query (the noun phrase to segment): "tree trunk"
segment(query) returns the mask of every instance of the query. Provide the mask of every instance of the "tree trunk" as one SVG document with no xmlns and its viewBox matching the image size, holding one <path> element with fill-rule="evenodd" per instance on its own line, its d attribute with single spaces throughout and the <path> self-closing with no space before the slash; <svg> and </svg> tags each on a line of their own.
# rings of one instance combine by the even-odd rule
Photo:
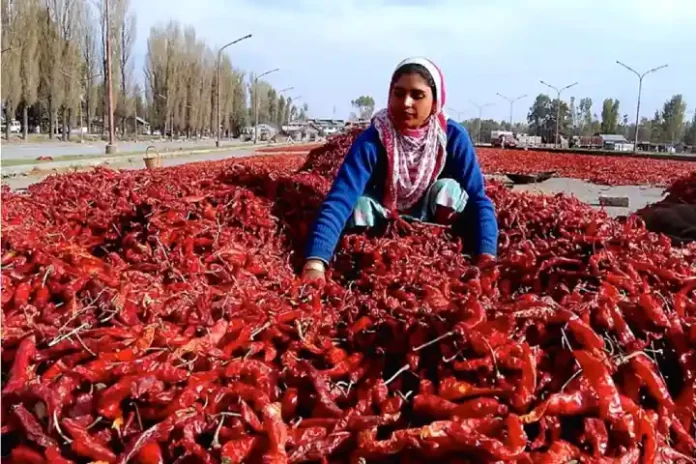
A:
<svg viewBox="0 0 696 464">
<path fill-rule="evenodd" d="M 28 106 L 25 101 L 25 103 L 23 107 L 23 138 L 26 142 L 28 139 Z"/>
<path fill-rule="evenodd" d="M 54 138 L 55 126 L 55 117 L 52 99 L 49 95 L 48 102 L 49 124 L 49 138 L 52 139 Z"/>
<path fill-rule="evenodd" d="M 72 111 L 71 109 L 67 109 L 64 113 L 64 132 L 67 141 L 70 141 L 71 133 L 71 123 Z"/>
<path fill-rule="evenodd" d="M 67 141 L 68 139 L 67 126 L 67 115 L 68 111 L 67 108 L 63 108 L 62 115 L 61 126 L 62 124 L 62 138 L 61 136 L 62 141 Z"/>
<path fill-rule="evenodd" d="M 87 130 L 87 134 L 88 136 L 91 132 L 91 123 L 90 104 L 90 100 L 86 98 L 86 107 L 85 111 L 86 119 L 85 125 Z"/>
<path fill-rule="evenodd" d="M 10 128 L 12 120 L 12 118 L 9 109 L 7 109 L 6 112 L 5 125 L 5 129 L 6 141 L 10 141 Z M 10 101 L 8 100 L 6 104 L 6 108 L 10 108 Z"/>
</svg>

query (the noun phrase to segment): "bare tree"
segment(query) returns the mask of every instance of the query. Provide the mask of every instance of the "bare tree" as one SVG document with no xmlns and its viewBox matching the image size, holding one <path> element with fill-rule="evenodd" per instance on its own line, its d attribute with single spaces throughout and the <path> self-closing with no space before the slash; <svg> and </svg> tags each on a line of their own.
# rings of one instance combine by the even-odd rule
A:
<svg viewBox="0 0 696 464">
<path fill-rule="evenodd" d="M 22 89 L 20 73 L 21 49 L 20 37 L 21 33 L 18 29 L 18 18 L 19 14 L 17 2 L 10 0 L 2 0 L 2 49 L 7 51 L 2 58 L 2 99 L 5 105 L 6 115 L 6 137 L 9 141 L 11 121 L 15 118 L 16 109 L 21 97 Z"/>
<path fill-rule="evenodd" d="M 102 135 L 104 136 L 108 128 L 108 106 L 107 102 L 108 98 L 106 81 L 106 77 L 108 73 L 107 66 L 106 52 L 107 48 L 107 36 L 110 40 L 111 48 L 110 58 L 112 63 L 120 63 L 120 32 L 123 26 L 125 15 L 128 7 L 123 5 L 126 0 L 109 0 L 109 27 L 107 31 L 107 21 L 106 0 L 99 0 L 98 7 L 100 18 L 100 55 L 102 62 L 102 72 L 103 80 L 101 100 L 102 118 Z M 116 89 L 120 88 L 120 72 L 111 72 L 112 83 L 112 87 Z"/>
<path fill-rule="evenodd" d="M 98 91 L 96 84 L 96 77 L 101 74 L 99 65 L 98 44 L 98 33 L 95 23 L 97 16 L 89 5 L 85 5 L 81 21 L 81 40 L 80 42 L 83 66 L 83 76 L 82 74 L 85 116 L 87 132 L 91 134 L 92 120 L 97 109 L 98 99 L 97 95 Z"/>
<path fill-rule="evenodd" d="M 39 63 L 38 43 L 39 35 L 37 19 L 39 16 L 39 5 L 37 0 L 25 0 L 19 2 L 17 16 L 16 20 L 18 24 L 18 30 L 22 31 L 19 37 L 19 55 L 20 57 L 19 70 L 21 85 L 21 94 L 23 139 L 28 139 L 28 108 L 36 103 L 38 95 Z"/>
<path fill-rule="evenodd" d="M 118 32 L 118 49 L 119 57 L 118 61 L 120 76 L 120 91 L 118 100 L 117 111 L 121 118 L 121 130 L 124 135 L 127 127 L 126 122 L 132 111 L 132 106 L 129 98 L 130 90 L 129 85 L 131 80 L 132 70 L 132 58 L 133 48 L 136 37 L 136 16 L 134 12 L 128 12 L 130 4 L 129 0 L 121 0 L 116 3 L 118 13 L 115 19 L 115 28 Z"/>
<path fill-rule="evenodd" d="M 41 41 L 39 67 L 41 76 L 39 93 L 47 108 L 49 115 L 49 137 L 53 137 L 55 133 L 58 113 L 62 114 L 63 128 L 63 135 L 66 139 L 69 132 L 68 128 L 73 111 L 79 100 L 79 86 L 74 84 L 74 76 L 78 73 L 80 65 L 80 55 L 76 40 L 77 36 L 79 18 L 82 11 L 83 0 L 45 0 L 45 8 L 39 18 L 41 26 Z"/>
</svg>

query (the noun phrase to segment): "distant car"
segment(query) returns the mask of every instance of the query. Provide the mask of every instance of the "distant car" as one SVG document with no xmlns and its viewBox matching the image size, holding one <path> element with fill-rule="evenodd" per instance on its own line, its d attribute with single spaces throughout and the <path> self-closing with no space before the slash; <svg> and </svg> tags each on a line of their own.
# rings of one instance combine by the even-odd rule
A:
<svg viewBox="0 0 696 464">
<path fill-rule="evenodd" d="M 10 133 L 20 133 L 21 131 L 21 126 L 20 122 L 16 120 L 12 120 L 10 123 L 9 129 Z M 5 125 L 4 120 L 2 126 L 2 130 L 4 133 L 5 129 Z"/>
<path fill-rule="evenodd" d="M 502 134 L 497 138 L 492 141 L 492 145 L 495 147 L 499 147 L 506 148 L 504 147 L 513 148 L 517 147 L 517 142 L 515 138 L 506 134 Z"/>
</svg>

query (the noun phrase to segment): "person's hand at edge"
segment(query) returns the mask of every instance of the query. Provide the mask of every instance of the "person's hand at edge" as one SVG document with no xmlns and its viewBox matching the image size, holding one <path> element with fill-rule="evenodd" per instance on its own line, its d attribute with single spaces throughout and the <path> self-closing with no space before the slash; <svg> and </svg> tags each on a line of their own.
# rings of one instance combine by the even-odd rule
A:
<svg viewBox="0 0 696 464">
<path fill-rule="evenodd" d="M 303 267 L 302 274 L 302 280 L 306 283 L 317 281 L 325 281 L 325 272 L 326 268 L 324 263 L 320 260 L 316 259 L 308 259 Z"/>
</svg>

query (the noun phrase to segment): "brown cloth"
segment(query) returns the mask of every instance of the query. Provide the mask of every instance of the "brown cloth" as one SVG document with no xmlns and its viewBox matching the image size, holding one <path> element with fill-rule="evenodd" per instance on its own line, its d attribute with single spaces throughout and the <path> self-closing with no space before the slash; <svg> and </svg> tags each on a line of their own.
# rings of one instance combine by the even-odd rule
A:
<svg viewBox="0 0 696 464">
<path fill-rule="evenodd" d="M 672 239 L 673 243 L 679 245 L 683 245 L 692 241 L 696 241 L 696 205 L 684 204 L 657 204 L 643 210 L 639 213 L 645 221 L 647 229 L 653 232 L 663 233 Z"/>
</svg>

